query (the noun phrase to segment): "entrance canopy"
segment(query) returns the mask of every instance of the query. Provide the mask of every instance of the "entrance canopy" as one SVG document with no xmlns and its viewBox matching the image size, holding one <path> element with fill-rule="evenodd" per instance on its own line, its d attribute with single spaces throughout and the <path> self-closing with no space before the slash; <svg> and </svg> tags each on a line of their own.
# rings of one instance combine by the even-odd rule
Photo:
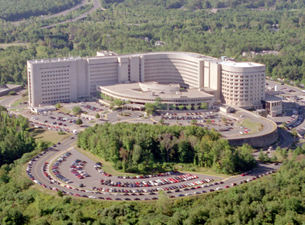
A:
<svg viewBox="0 0 305 225">
<path fill-rule="evenodd" d="M 125 104 L 122 106 L 124 110 L 124 108 L 130 109 L 134 109 L 143 110 L 145 109 L 145 106 L 140 104 Z"/>
</svg>

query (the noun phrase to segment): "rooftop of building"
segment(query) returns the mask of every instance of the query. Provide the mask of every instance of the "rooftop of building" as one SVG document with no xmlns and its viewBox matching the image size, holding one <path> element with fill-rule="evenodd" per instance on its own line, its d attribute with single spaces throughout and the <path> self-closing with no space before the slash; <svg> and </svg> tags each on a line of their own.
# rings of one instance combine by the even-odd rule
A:
<svg viewBox="0 0 305 225">
<path fill-rule="evenodd" d="M 75 57 L 72 56 L 60 58 L 41 59 L 37 59 L 29 60 L 27 61 L 32 64 L 44 63 L 48 63 L 52 62 L 54 63 L 64 61 L 75 61 L 81 59 L 89 60 L 91 59 L 110 58 L 124 57 L 135 56 L 151 55 L 162 54 L 176 54 L 185 55 L 196 58 L 200 59 L 204 59 L 205 61 L 216 62 L 222 62 L 222 60 L 220 59 L 209 56 L 202 55 L 197 53 L 187 52 L 180 52 L 170 51 L 168 52 L 154 52 L 138 53 L 124 54 L 116 55 L 118 54 L 112 52 L 109 55 L 105 54 L 100 56 L 82 57 L 79 56 Z M 100 54 L 106 52 L 97 52 Z"/>
<path fill-rule="evenodd" d="M 273 95 L 265 94 L 265 101 L 268 102 L 278 102 L 282 100 L 281 98 Z"/>
<path fill-rule="evenodd" d="M 264 66 L 263 64 L 252 62 L 243 62 L 227 61 L 221 61 L 220 64 L 234 67 L 259 67 Z"/>
<path fill-rule="evenodd" d="M 206 98 L 210 98 L 214 97 L 214 95 L 202 92 L 197 89 L 182 89 L 181 88 L 179 92 L 171 93 L 158 92 L 150 91 L 142 91 L 139 83 L 126 83 L 122 84 L 106 85 L 100 86 L 100 90 L 110 93 L 114 95 L 118 95 L 122 98 L 126 97 L 126 99 L 130 98 L 134 98 L 147 99 L 153 100 L 157 97 L 159 97 L 164 100 L 181 99 L 189 99 Z M 141 84 L 145 84 L 145 81 L 144 83 Z"/>
</svg>

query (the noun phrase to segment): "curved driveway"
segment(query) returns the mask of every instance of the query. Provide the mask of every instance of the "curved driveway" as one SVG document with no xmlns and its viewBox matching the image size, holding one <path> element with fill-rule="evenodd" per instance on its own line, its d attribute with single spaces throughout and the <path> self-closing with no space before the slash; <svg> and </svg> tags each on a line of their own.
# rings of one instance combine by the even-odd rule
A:
<svg viewBox="0 0 305 225">
<path fill-rule="evenodd" d="M 124 188 L 102 185 L 99 183 L 100 179 L 106 180 L 110 179 L 115 182 L 117 181 L 126 182 L 135 182 L 137 181 L 161 179 L 178 176 L 174 174 L 166 176 L 141 179 L 120 179 L 116 177 L 106 177 L 95 170 L 94 167 L 95 162 L 75 149 L 76 139 L 66 138 L 61 144 L 56 147 L 52 148 L 33 162 L 31 172 L 35 180 L 46 186 L 74 194 L 98 197 L 109 198 L 113 200 L 116 198 L 123 200 L 127 199 L 134 200 L 137 198 L 143 200 L 146 198 L 152 199 L 153 197 L 157 197 L 157 195 L 149 195 L 147 192 L 142 195 L 135 194 L 133 195 L 123 196 L 123 193 L 103 192 L 99 194 L 95 191 L 91 191 L 92 187 L 114 189 L 136 190 L 147 189 L 163 188 L 171 186 L 178 186 L 182 184 L 187 184 L 196 181 L 203 180 L 207 178 L 212 178 L 216 181 L 219 181 L 223 178 L 192 173 L 192 175 L 198 175 L 197 179 L 177 183 L 151 187 L 142 187 Z M 279 166 L 261 164 L 257 170 L 246 176 L 241 176 L 239 175 L 228 178 L 222 180 L 224 184 L 215 185 L 208 187 L 201 187 L 197 189 L 192 189 L 185 191 L 181 188 L 180 192 L 173 192 L 168 194 L 177 198 L 179 194 L 185 194 L 190 193 L 194 195 L 195 192 L 209 192 L 210 189 L 216 190 L 217 187 L 231 186 L 231 183 L 237 183 L 253 177 L 271 170 L 275 170 L 279 168 Z M 74 182 L 68 185 L 73 189 L 71 189 L 62 186 L 67 184 L 58 185 L 54 183 L 50 185 L 49 180 L 44 174 L 43 167 L 46 161 L 48 165 L 47 173 L 51 176 L 49 167 L 51 167 L 54 161 L 60 156 L 64 154 L 68 149 L 72 154 L 66 158 L 66 160 L 62 162 L 58 169 L 63 176 Z M 71 162 L 76 159 L 84 160 L 87 162 L 84 168 L 84 170 L 91 176 L 80 180 L 73 175 L 70 171 Z M 86 186 L 83 188 L 84 192 L 75 189 L 81 182 Z M 63 182 L 57 180 L 61 183 Z"/>
<path fill-rule="evenodd" d="M 75 18 L 64 21 L 50 25 L 41 27 L 41 29 L 49 29 L 58 25 L 63 24 L 64 24 L 77 21 L 78 20 L 86 18 L 87 16 L 88 15 L 100 8 L 100 9 L 104 10 L 106 9 L 102 8 L 99 0 L 93 0 L 93 8 L 92 8 L 88 11 L 79 16 L 75 17 Z"/>
</svg>

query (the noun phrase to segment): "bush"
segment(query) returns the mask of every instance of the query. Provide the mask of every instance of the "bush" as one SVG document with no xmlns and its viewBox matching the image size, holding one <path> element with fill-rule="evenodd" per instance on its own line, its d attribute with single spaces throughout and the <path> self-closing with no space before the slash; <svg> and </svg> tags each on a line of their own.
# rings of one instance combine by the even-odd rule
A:
<svg viewBox="0 0 305 225">
<path fill-rule="evenodd" d="M 59 135 L 63 135 L 67 133 L 60 131 L 58 133 Z"/>
<path fill-rule="evenodd" d="M 16 91 L 13 91 L 9 92 L 8 96 L 9 95 L 16 95 Z"/>
<path fill-rule="evenodd" d="M 72 110 L 75 115 L 79 115 L 82 111 L 82 109 L 78 106 L 77 106 L 72 109 Z"/>
<path fill-rule="evenodd" d="M 76 125 L 80 125 L 84 123 L 83 122 L 80 118 L 78 119 L 77 119 L 75 123 Z"/>
<path fill-rule="evenodd" d="M 62 197 L 63 195 L 63 193 L 59 190 L 58 189 L 57 194 L 58 196 Z"/>
</svg>

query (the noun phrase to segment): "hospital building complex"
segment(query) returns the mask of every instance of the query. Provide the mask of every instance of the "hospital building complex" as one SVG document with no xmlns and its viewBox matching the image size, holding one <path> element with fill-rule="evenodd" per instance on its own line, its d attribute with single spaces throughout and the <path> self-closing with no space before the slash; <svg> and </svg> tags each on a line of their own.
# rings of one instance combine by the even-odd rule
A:
<svg viewBox="0 0 305 225">
<path fill-rule="evenodd" d="M 50 59 L 44 59 L 28 60 L 27 65 L 27 71 L 29 95 L 29 107 L 54 104 L 60 102 L 70 102 L 89 97 L 97 92 L 102 93 L 107 96 L 137 104 L 154 103 L 156 98 L 160 97 L 168 106 L 173 105 L 199 105 L 206 102 L 210 108 L 216 103 L 224 103 L 228 105 L 246 108 L 262 108 L 262 102 L 265 98 L 265 65 L 251 62 L 237 62 L 229 60 L 225 57 L 215 58 L 195 53 L 179 52 L 155 52 L 118 55 L 99 51 L 95 57 L 73 57 Z"/>
</svg>

